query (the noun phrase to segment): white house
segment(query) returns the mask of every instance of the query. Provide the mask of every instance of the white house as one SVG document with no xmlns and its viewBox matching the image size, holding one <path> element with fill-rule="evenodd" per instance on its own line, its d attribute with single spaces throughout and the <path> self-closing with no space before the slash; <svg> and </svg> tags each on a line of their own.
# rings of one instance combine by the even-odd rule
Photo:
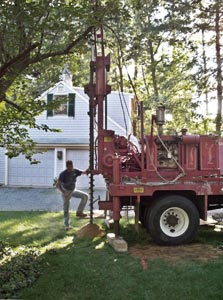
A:
<svg viewBox="0 0 223 300">
<path fill-rule="evenodd" d="M 62 129 L 60 133 L 54 132 L 46 132 L 33 129 L 29 130 L 31 138 L 36 142 L 39 149 L 48 150 L 34 157 L 42 162 L 36 165 L 32 165 L 21 155 L 15 158 L 9 159 L 5 154 L 5 149 L 0 147 L 0 184 L 8 186 L 33 186 L 52 187 L 54 178 L 64 169 L 66 160 L 73 160 L 75 167 L 82 169 L 88 168 L 89 164 L 89 118 L 88 114 L 89 108 L 89 100 L 82 87 L 72 87 L 72 77 L 68 70 L 65 68 L 62 74 L 59 82 L 42 94 L 41 98 L 49 102 L 64 99 L 68 100 L 58 108 L 52 111 L 45 111 L 36 118 L 37 123 L 42 124 L 46 124 L 52 128 Z M 108 115 L 107 128 L 115 131 L 117 134 L 126 136 L 131 130 L 131 120 L 130 120 L 132 104 L 132 94 L 126 93 L 113 92 L 107 96 L 107 107 Z M 82 176 L 78 178 L 78 188 L 89 188 L 89 180 L 87 176 Z M 104 188 L 104 181 L 102 176 L 95 176 L 95 184 L 97 188 Z"/>
</svg>

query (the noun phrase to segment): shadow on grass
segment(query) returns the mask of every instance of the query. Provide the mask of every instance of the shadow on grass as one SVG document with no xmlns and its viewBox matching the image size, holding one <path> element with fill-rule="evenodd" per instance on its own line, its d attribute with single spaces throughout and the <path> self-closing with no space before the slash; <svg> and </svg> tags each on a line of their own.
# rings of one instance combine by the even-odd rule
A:
<svg viewBox="0 0 223 300">
<path fill-rule="evenodd" d="M 86 238 L 78 238 L 74 236 L 72 243 L 62 249 L 52 250 L 44 254 L 43 272 L 36 284 L 22 292 L 22 298 L 29 299 L 92 299 L 104 299 L 105 295 L 109 299 L 125 299 L 126 292 L 130 288 L 131 279 L 129 283 L 130 274 L 134 272 L 134 269 L 141 270 L 140 264 L 137 263 L 132 265 L 132 261 L 127 254 L 121 254 L 115 253 L 111 247 L 106 242 L 105 238 L 96 238 L 92 239 Z M 137 287 L 134 283 L 133 286 Z"/>
<path fill-rule="evenodd" d="M 65 232 L 62 225 L 62 213 L 36 212 L 0 212 L 1 224 L 0 240 L 7 240 L 10 245 L 14 246 L 23 245 L 37 247 L 41 252 L 40 258 L 41 274 L 37 281 L 24 289 L 18 294 L 18 298 L 37 300 L 41 299 L 53 300 L 58 299 L 101 300 L 105 298 L 112 300 L 158 299 L 162 300 L 168 298 L 186 300 L 205 300 L 211 298 L 221 299 L 221 292 L 218 287 L 221 283 L 221 275 L 223 271 L 223 260 L 221 259 L 211 262 L 202 263 L 194 262 L 172 266 L 168 262 L 161 260 L 148 261 L 148 267 L 145 271 L 142 267 L 140 258 L 131 257 L 128 253 L 116 253 L 108 244 L 105 237 L 87 238 L 77 238 L 75 234 L 76 230 L 90 220 L 75 219 L 72 214 L 74 230 Z M 121 220 L 121 234 L 130 246 L 137 244 L 143 245 L 153 243 L 149 235 L 143 227 L 139 226 L 139 233 L 136 232 L 134 224 Z M 204 244 L 213 239 L 213 243 L 219 244 L 223 234 L 214 232 L 213 228 L 201 227 L 196 241 Z M 199 292 L 206 286 L 205 294 Z"/>
<path fill-rule="evenodd" d="M 120 230 L 121 235 L 127 242 L 128 240 L 128 244 L 132 246 L 136 244 L 145 245 L 150 244 L 154 244 L 154 243 L 151 237 L 146 228 L 140 225 L 137 232 L 134 224 L 130 222 L 131 223 L 127 223 L 124 221 L 122 221 L 121 232 Z M 219 232 L 215 231 L 215 226 L 203 225 L 199 226 L 197 234 L 195 238 L 192 243 L 211 244 L 209 245 L 218 246 L 223 245 L 223 232 Z"/>
<path fill-rule="evenodd" d="M 85 224 L 89 222 L 89 220 L 83 219 L 77 219 L 74 212 L 70 212 L 70 219 L 73 226 L 74 230 L 66 232 L 63 225 L 63 213 L 61 212 L 0 212 L 1 223 L 0 240 L 9 242 L 12 246 L 16 247 L 18 245 L 25 244 L 29 246 L 42 247 L 46 246 L 59 239 L 71 234 L 76 230 Z"/>
<path fill-rule="evenodd" d="M 60 237 L 62 230 L 62 213 L 35 212 L 0 212 L 1 222 L 1 226 L 0 239 L 9 242 L 13 246 L 24 244 L 31 246 L 37 246 L 41 247 L 50 243 L 54 240 Z"/>
<path fill-rule="evenodd" d="M 143 269 L 140 258 L 132 257 L 127 253 L 116 253 L 107 243 L 105 238 L 78 238 L 74 236 L 72 242 L 62 249 L 52 250 L 44 254 L 43 271 L 41 276 L 33 286 L 23 291 L 22 298 L 35 300 L 40 299 L 57 299 L 104 300 L 106 294 L 107 299 L 112 300 L 123 299 L 121 300 L 155 299 L 163 300 L 168 298 L 186 300 L 207 300 L 211 297 L 221 299 L 221 293 L 219 286 L 223 269 L 223 260 L 221 259 L 215 261 L 205 262 L 183 262 L 173 265 L 162 259 L 150 260 L 147 261 L 147 269 Z M 131 224 L 122 229 L 126 239 L 132 235 L 132 245 L 138 241 L 133 242 L 133 238 L 136 237 L 135 230 Z M 200 292 L 205 285 L 205 294 Z"/>
<path fill-rule="evenodd" d="M 63 213 L 33 212 L 0 212 L 1 223 L 0 240 L 0 261 L 1 265 L 0 280 L 0 298 L 7 298 L 16 297 L 20 289 L 32 284 L 36 277 L 38 277 L 38 266 L 41 265 L 41 272 L 48 276 L 45 272 L 46 266 L 50 266 L 49 275 L 53 272 L 51 265 L 48 261 L 51 257 L 56 258 L 55 265 L 59 264 L 63 270 L 63 268 L 60 263 L 60 258 L 63 257 L 62 264 L 67 264 L 70 259 L 70 251 L 73 252 L 75 231 L 89 220 L 85 220 L 75 219 L 73 213 L 69 214 L 73 221 L 74 229 L 66 232 L 62 224 L 63 220 Z M 99 250 L 105 244 L 101 244 L 97 250 Z M 41 299 L 46 299 L 42 294 Z M 51 281 L 51 277 L 49 277 L 49 282 Z M 55 294 L 54 299 L 57 298 Z"/>
<path fill-rule="evenodd" d="M 213 226 L 203 225 L 205 226 L 200 226 L 198 232 L 196 239 L 196 242 L 206 244 L 210 244 L 216 246 L 223 245 L 223 232 L 221 232 L 215 231 L 215 227 Z"/>
</svg>

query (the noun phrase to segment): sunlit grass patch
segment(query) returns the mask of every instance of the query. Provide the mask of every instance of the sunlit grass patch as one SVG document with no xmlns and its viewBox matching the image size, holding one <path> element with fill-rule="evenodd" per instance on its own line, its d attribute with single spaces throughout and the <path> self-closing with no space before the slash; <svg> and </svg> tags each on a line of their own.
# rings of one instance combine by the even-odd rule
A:
<svg viewBox="0 0 223 300">
<path fill-rule="evenodd" d="M 142 256 L 133 256 L 129 251 L 125 253 L 118 253 L 109 245 L 105 236 L 98 236 L 91 238 L 79 238 L 76 234 L 81 227 L 88 223 L 90 219 L 77 219 L 72 211 L 71 216 L 71 221 L 74 228 L 68 231 L 64 231 L 62 211 L 58 213 L 48 212 L 0 212 L 1 223 L 0 240 L 8 245 L 14 252 L 23 249 L 35 249 L 38 253 L 40 271 L 33 281 L 24 281 L 23 286 L 17 285 L 15 294 L 7 294 L 8 298 L 13 298 L 25 299 L 40 300 L 45 299 L 50 300 L 60 299 L 101 300 L 105 297 L 110 300 L 137 300 L 142 299 L 163 300 L 169 298 L 176 300 L 208 300 L 212 298 L 221 299 L 221 275 L 223 271 L 223 257 L 217 257 L 213 260 L 208 261 L 182 260 L 178 261 L 174 264 L 162 258 L 150 259 L 148 253 L 145 254 L 146 269 L 142 266 Z M 134 220 L 121 218 L 121 235 L 128 243 L 129 247 L 154 245 L 145 228 L 139 226 L 137 232 L 134 224 Z M 222 244 L 222 234 L 213 232 L 213 228 L 200 228 L 198 237 L 195 242 L 205 246 L 211 243 L 215 248 Z M 26 278 L 32 277 L 35 266 L 27 269 Z M 13 274 L 23 274 L 18 271 L 21 265 L 16 262 L 17 269 L 14 269 Z M 7 269 L 13 267 L 9 259 L 4 262 Z M 103 227 L 103 220 L 98 218 L 95 222 Z M 21 280 L 13 276 L 12 285 Z M 24 258 L 24 262 L 30 257 L 29 252 Z M 205 293 L 200 292 L 205 286 Z M 158 248 L 159 253 L 162 248 Z M 106 230 L 110 232 L 112 229 Z M 2 297 L 0 288 L 0 296 Z"/>
</svg>

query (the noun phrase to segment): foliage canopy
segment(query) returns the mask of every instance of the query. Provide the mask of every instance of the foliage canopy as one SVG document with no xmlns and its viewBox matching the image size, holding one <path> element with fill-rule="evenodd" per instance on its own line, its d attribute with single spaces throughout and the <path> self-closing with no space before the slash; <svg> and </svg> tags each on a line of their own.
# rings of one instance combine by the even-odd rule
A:
<svg viewBox="0 0 223 300">
<path fill-rule="evenodd" d="M 163 103 L 173 116 L 173 120 L 169 128 L 173 127 L 177 130 L 186 126 L 192 131 L 199 133 L 207 133 L 211 130 L 209 117 L 199 114 L 196 109 L 203 94 L 206 105 L 206 113 L 208 113 L 208 101 L 209 93 L 215 91 L 218 103 L 215 132 L 221 135 L 222 115 L 222 64 L 221 55 L 222 47 L 221 43 L 223 22 L 222 5 L 220 0 L 211 1 L 207 0 L 195 1 L 166 1 L 154 0 L 96 1 L 98 5 L 93 8 L 91 1 L 79 0 L 75 1 L 65 0 L 2 0 L 0 6 L 1 19 L 0 24 L 0 35 L 1 39 L 0 56 L 0 145 L 7 148 L 9 156 L 17 155 L 21 152 L 31 160 L 34 147 L 34 143 L 29 137 L 27 126 L 47 131 L 52 129 L 45 125 L 37 125 L 34 118 L 46 108 L 46 103 L 39 100 L 34 101 L 41 93 L 58 80 L 58 75 L 66 63 L 75 76 L 74 81 L 76 85 L 83 85 L 88 79 L 89 57 L 92 27 L 104 26 L 106 33 L 106 49 L 110 50 L 113 64 L 110 79 L 114 89 L 134 91 L 137 101 L 143 101 L 146 110 L 145 117 L 150 116 L 157 103 Z M 129 74 L 129 66 L 133 71 L 133 75 Z M 15 149 L 14 144 L 21 146 Z"/>
</svg>

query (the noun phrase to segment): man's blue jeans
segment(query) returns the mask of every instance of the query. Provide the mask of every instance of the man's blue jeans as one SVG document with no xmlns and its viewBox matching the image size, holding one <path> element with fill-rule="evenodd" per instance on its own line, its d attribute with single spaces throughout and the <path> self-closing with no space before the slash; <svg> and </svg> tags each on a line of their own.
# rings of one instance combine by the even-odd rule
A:
<svg viewBox="0 0 223 300">
<path fill-rule="evenodd" d="M 83 213 L 83 211 L 85 207 L 88 200 L 89 195 L 86 193 L 82 191 L 78 190 L 73 190 L 75 191 L 70 191 L 70 192 L 66 197 L 63 193 L 62 195 L 63 199 L 64 220 L 64 224 L 67 228 L 70 224 L 69 223 L 69 213 L 70 201 L 71 197 L 80 198 L 81 200 L 79 205 L 77 209 L 77 213 Z"/>
</svg>

